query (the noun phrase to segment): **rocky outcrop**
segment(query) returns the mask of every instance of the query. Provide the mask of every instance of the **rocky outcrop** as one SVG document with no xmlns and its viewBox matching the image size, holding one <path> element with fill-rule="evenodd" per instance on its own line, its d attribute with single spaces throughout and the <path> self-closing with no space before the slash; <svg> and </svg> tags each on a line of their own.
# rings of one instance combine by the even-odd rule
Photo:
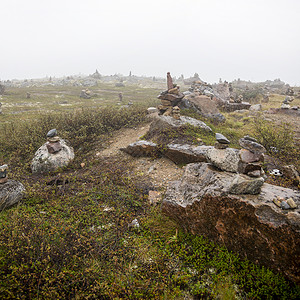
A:
<svg viewBox="0 0 300 300">
<path fill-rule="evenodd" d="M 167 215 L 178 222 L 185 230 L 198 235 L 203 235 L 215 242 L 225 245 L 229 250 L 237 253 L 242 257 L 246 257 L 254 262 L 268 267 L 284 274 L 290 279 L 296 282 L 300 283 L 300 275 L 298 262 L 300 261 L 300 193 L 289 189 L 268 184 L 263 184 L 262 178 L 251 178 L 245 175 L 226 172 L 219 172 L 212 164 L 202 163 L 194 163 L 186 166 L 185 174 L 180 181 L 170 183 L 162 203 L 162 211 Z M 284 199 L 293 199 L 298 208 L 285 210 L 275 205 L 272 200 L 279 196 Z"/>
<path fill-rule="evenodd" d="M 212 129 L 203 122 L 190 117 L 185 116 L 181 116 L 180 119 L 174 119 L 173 117 L 169 116 L 160 115 L 152 122 L 149 129 L 149 133 L 151 134 L 151 133 L 168 129 L 177 128 L 188 124 L 192 126 L 194 126 L 198 128 L 204 129 L 205 131 L 212 132 Z"/>
<path fill-rule="evenodd" d="M 140 140 L 129 145 L 125 148 L 121 148 L 120 150 L 132 156 L 136 157 L 147 156 L 145 157 L 152 156 L 158 156 L 161 154 L 158 148 L 157 144 L 155 144 L 155 143 L 143 140 Z"/>
<path fill-rule="evenodd" d="M 207 162 L 208 160 L 208 156 L 207 154 L 209 150 L 213 148 L 212 146 L 193 146 L 186 144 L 182 145 L 178 144 L 168 144 L 163 152 L 164 156 L 168 158 L 177 164 L 185 164 L 195 162 Z"/>
<path fill-rule="evenodd" d="M 48 148 L 49 142 L 46 143 L 39 148 L 36 152 L 34 157 L 32 161 L 31 168 L 33 173 L 46 173 L 54 171 L 60 168 L 68 165 L 70 161 L 74 160 L 74 152 L 72 147 L 68 146 L 64 140 L 60 138 L 60 144 L 61 148 L 58 152 L 50 153 Z"/>
<path fill-rule="evenodd" d="M 2 210 L 10 207 L 17 203 L 22 199 L 24 195 L 25 189 L 22 183 L 19 182 L 14 180 L 8 180 L 4 183 L 0 184 L 0 211 L 3 211 Z"/>
</svg>

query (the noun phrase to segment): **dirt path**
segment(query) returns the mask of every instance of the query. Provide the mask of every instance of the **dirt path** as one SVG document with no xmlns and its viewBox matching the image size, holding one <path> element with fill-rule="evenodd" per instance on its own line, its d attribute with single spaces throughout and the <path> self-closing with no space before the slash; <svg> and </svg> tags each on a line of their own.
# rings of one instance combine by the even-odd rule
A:
<svg viewBox="0 0 300 300">
<path fill-rule="evenodd" d="M 117 156 L 121 159 L 126 160 L 133 168 L 137 175 L 146 175 L 154 186 L 159 189 L 161 188 L 164 189 L 167 185 L 169 181 L 178 180 L 182 175 L 184 171 L 184 168 L 180 168 L 167 158 L 133 157 L 119 150 L 123 148 L 134 142 L 138 141 L 141 136 L 142 136 L 149 130 L 150 124 L 149 124 L 134 128 L 123 128 L 116 132 L 112 137 L 109 142 L 109 144 L 104 150 L 96 152 L 96 156 L 99 157 Z"/>
</svg>

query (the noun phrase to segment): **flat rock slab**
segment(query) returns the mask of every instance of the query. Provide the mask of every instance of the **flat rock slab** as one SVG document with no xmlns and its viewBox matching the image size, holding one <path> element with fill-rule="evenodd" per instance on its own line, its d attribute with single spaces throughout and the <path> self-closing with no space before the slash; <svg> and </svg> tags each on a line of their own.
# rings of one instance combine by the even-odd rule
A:
<svg viewBox="0 0 300 300">
<path fill-rule="evenodd" d="M 155 118 L 155 119 L 151 124 L 149 130 L 150 133 L 154 133 L 157 131 L 159 131 L 172 128 L 177 128 L 186 125 L 190 125 L 199 128 L 203 129 L 208 132 L 212 132 L 212 129 L 203 122 L 190 117 L 185 116 L 181 116 L 179 120 L 169 116 L 160 115 Z"/>
<path fill-rule="evenodd" d="M 232 180 L 239 175 L 226 172 L 219 172 L 211 165 L 204 163 L 194 163 L 188 165 L 182 179 L 169 184 L 162 205 L 162 211 L 171 218 L 178 222 L 183 229 L 197 235 L 204 235 L 216 243 L 225 244 L 229 251 L 234 251 L 242 257 L 246 257 L 254 262 L 268 267 L 283 274 L 296 283 L 300 283 L 300 272 L 299 268 L 300 254 L 300 193 L 290 189 L 264 183 L 260 193 L 256 195 L 247 194 L 237 195 L 229 193 Z M 292 198 L 299 208 L 291 210 L 284 210 L 277 206 L 271 201 L 278 196 L 285 199 Z"/>
<path fill-rule="evenodd" d="M 227 112 L 232 112 L 238 110 L 249 110 L 251 106 L 251 104 L 247 102 L 243 102 L 241 103 L 226 103 L 224 106 L 224 110 Z"/>
<path fill-rule="evenodd" d="M 163 152 L 164 156 L 168 158 L 177 164 L 185 164 L 195 162 L 206 162 L 208 161 L 207 156 L 208 150 L 212 149 L 214 147 L 210 146 L 192 146 L 188 144 L 181 145 L 179 144 L 169 144 L 168 146 L 167 144 L 165 151 Z"/>
<path fill-rule="evenodd" d="M 20 201 L 23 197 L 25 192 L 25 188 L 22 183 L 19 182 L 14 180 L 9 180 L 5 183 L 0 184 L 0 211 L 1 211 L 12 206 Z"/>
<path fill-rule="evenodd" d="M 240 157 L 239 156 L 239 149 L 229 148 L 224 149 L 210 148 L 207 154 L 208 160 L 209 161 L 215 166 L 224 171 L 233 172 L 238 172 L 239 168 Z"/>
<path fill-rule="evenodd" d="M 120 148 L 120 150 L 134 157 L 140 157 L 144 156 L 148 157 L 160 155 L 160 152 L 158 148 L 157 144 L 154 143 L 149 141 L 144 140 L 140 140 L 129 145 L 125 148 Z"/>
</svg>

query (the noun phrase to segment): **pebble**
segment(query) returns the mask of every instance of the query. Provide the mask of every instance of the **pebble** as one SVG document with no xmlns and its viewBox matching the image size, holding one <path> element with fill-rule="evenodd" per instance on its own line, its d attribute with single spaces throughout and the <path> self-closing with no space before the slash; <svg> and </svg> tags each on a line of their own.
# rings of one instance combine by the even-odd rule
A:
<svg viewBox="0 0 300 300">
<path fill-rule="evenodd" d="M 281 204 L 281 208 L 285 210 L 290 209 L 290 207 L 287 203 L 286 201 L 282 201 Z"/>
<path fill-rule="evenodd" d="M 292 198 L 288 198 L 290 199 L 287 199 L 286 203 L 287 201 L 287 204 L 291 207 L 289 208 L 295 209 L 293 208 L 297 208 L 297 205 Z"/>
<path fill-rule="evenodd" d="M 273 199 L 273 202 L 276 206 L 281 207 L 281 201 L 277 199 Z"/>
</svg>

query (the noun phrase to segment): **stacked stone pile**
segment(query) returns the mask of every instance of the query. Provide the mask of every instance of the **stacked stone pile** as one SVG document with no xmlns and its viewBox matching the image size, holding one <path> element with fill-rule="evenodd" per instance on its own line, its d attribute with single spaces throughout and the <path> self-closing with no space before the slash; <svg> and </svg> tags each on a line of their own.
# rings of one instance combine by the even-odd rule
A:
<svg viewBox="0 0 300 300">
<path fill-rule="evenodd" d="M 73 148 L 67 145 L 66 142 L 57 135 L 57 130 L 52 128 L 47 134 L 47 142 L 43 145 L 36 151 L 35 156 L 32 161 L 31 168 L 33 173 L 46 173 L 57 170 L 57 169 L 68 165 L 70 161 L 74 160 L 74 153 Z"/>
<path fill-rule="evenodd" d="M 284 100 L 281 105 L 281 109 L 291 109 L 289 108 L 296 110 L 300 109 L 297 106 L 291 107 L 291 102 L 293 102 L 294 98 L 293 96 L 286 96 Z"/>
<path fill-rule="evenodd" d="M 173 81 L 169 71 L 167 74 L 167 90 L 161 93 L 158 97 L 161 101 L 161 105 L 158 106 L 159 114 L 170 116 L 172 116 L 174 107 L 177 106 L 175 110 L 174 114 L 178 116 L 178 108 L 177 104 L 184 98 L 184 94 L 180 92 L 180 87 L 173 83 Z"/>
<path fill-rule="evenodd" d="M 264 161 L 264 154 L 267 150 L 262 145 L 257 142 L 257 140 L 249 136 L 245 136 L 239 140 L 239 143 L 242 148 L 239 152 L 240 160 L 241 160 L 239 166 L 239 172 L 247 175 L 251 177 L 259 177 L 264 176 L 264 172 L 262 168 L 262 165 Z"/>
<path fill-rule="evenodd" d="M 80 94 L 80 98 L 86 99 L 90 99 L 91 98 L 91 94 L 90 90 L 86 89 L 83 89 Z"/>
</svg>

